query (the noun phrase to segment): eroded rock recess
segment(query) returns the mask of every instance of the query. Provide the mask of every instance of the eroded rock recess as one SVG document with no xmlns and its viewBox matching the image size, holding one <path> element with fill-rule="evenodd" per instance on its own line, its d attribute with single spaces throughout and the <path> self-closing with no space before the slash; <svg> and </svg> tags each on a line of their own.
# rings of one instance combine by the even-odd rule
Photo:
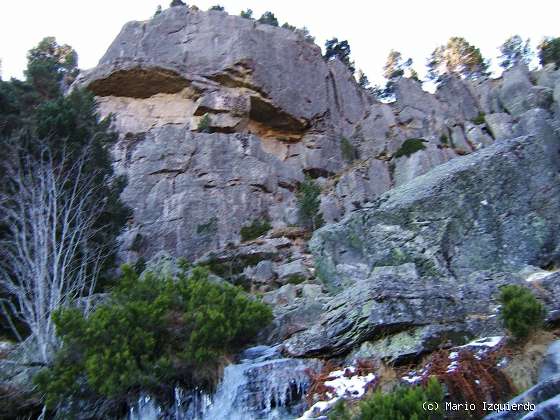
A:
<svg viewBox="0 0 560 420">
<path fill-rule="evenodd" d="M 342 62 L 323 60 L 320 48 L 294 32 L 216 11 L 203 12 L 187 7 L 172 7 L 148 21 L 127 23 L 94 70 L 83 72 L 75 83 L 94 92 L 103 115 L 113 113 L 120 138 L 114 150 L 115 167 L 129 178 L 122 198 L 135 212 L 121 243 L 122 260 L 133 262 L 140 257 L 149 259 L 162 252 L 211 265 L 217 273 L 264 295 L 264 300 L 274 305 L 276 320 L 264 341 L 283 344 L 282 351 L 292 357 L 332 357 L 347 358 L 379 355 L 391 361 L 410 360 L 434 349 L 456 345 L 477 337 L 504 333 L 497 319 L 496 293 L 502 284 L 528 284 L 547 306 L 550 320 L 555 320 L 560 309 L 558 275 L 548 272 L 560 263 L 560 157 L 559 120 L 560 72 L 550 67 L 531 72 L 521 65 L 505 72 L 501 78 L 472 81 L 451 77 L 441 83 L 434 95 L 423 90 L 419 81 L 403 78 L 396 81 L 394 103 L 380 103 L 360 87 Z M 326 225 L 314 233 L 311 241 L 298 225 L 297 188 L 308 175 L 321 187 L 321 212 Z M 273 228 L 257 239 L 242 242 L 241 227 L 266 220 Z M 421 142 L 421 147 L 409 153 L 402 153 L 407 141 Z"/>
</svg>

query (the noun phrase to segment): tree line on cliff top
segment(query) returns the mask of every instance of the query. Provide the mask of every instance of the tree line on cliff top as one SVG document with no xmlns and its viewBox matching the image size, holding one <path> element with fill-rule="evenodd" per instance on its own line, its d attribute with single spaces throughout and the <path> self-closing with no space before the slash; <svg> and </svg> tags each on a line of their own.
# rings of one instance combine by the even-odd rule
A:
<svg viewBox="0 0 560 420">
<path fill-rule="evenodd" d="M 490 76 L 490 60 L 483 58 L 479 48 L 469 43 L 464 37 L 452 37 L 444 44 L 435 48 L 427 60 L 427 81 L 437 84 L 452 75 L 463 78 L 475 80 Z M 359 84 L 380 99 L 387 99 L 392 97 L 394 93 L 394 81 L 398 78 L 403 76 L 420 81 L 417 71 L 412 67 L 413 63 L 411 58 L 404 58 L 401 52 L 394 50 L 390 51 L 383 69 L 383 75 L 386 80 L 384 86 L 371 86 L 367 76 L 361 69 L 356 74 L 356 67 L 354 62 L 351 58 L 351 49 L 348 40 L 340 40 L 336 37 L 325 41 L 324 56 L 325 60 L 339 59 L 355 75 Z M 498 60 L 500 67 L 507 69 L 522 63 L 528 65 L 535 55 L 530 46 L 529 39 L 524 39 L 518 35 L 514 35 L 509 38 L 499 47 L 500 53 Z M 560 38 L 545 37 L 537 47 L 537 56 L 541 65 L 553 64 L 560 67 Z M 274 13 L 266 10 L 256 22 L 273 26 L 279 26 L 279 22 Z M 310 35 L 307 28 L 299 29 L 286 22 L 282 27 L 302 34 L 306 41 L 313 43 L 316 39 Z M 253 19 L 253 13 L 251 9 L 240 11 L 240 16 L 247 19 Z M 173 0 L 169 7 L 188 6 L 185 2 L 178 0 Z M 225 8 L 220 5 L 213 5 L 209 10 L 225 12 Z M 156 15 L 163 11 L 159 5 Z"/>
</svg>

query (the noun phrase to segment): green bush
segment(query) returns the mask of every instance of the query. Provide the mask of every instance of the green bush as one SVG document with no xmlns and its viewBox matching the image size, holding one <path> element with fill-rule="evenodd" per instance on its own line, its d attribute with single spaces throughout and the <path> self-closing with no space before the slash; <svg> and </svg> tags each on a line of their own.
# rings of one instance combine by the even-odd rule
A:
<svg viewBox="0 0 560 420">
<path fill-rule="evenodd" d="M 406 140 L 401 146 L 395 154 L 394 157 L 397 158 L 404 156 L 408 157 L 420 150 L 427 148 L 424 144 L 426 140 L 418 138 L 412 138 Z"/>
<path fill-rule="evenodd" d="M 499 300 L 501 305 L 500 315 L 505 327 L 515 338 L 520 339 L 527 337 L 531 332 L 543 325 L 545 314 L 545 310 L 543 306 L 535 297 L 529 289 L 525 287 L 516 285 L 508 285 L 501 288 Z"/>
<path fill-rule="evenodd" d="M 306 281 L 307 279 L 306 277 L 300 274 L 293 274 L 295 275 L 292 275 L 288 278 L 287 283 L 290 284 L 297 285 L 302 283 Z"/>
<path fill-rule="evenodd" d="M 449 143 L 449 138 L 446 134 L 442 134 L 440 137 L 440 143 L 444 145 L 448 145 Z"/>
<path fill-rule="evenodd" d="M 211 120 L 209 114 L 205 114 L 200 120 L 198 124 L 197 131 L 203 133 L 212 133 L 213 131 L 211 127 L 210 128 Z"/>
<path fill-rule="evenodd" d="M 359 404 L 357 415 L 352 416 L 347 408 L 341 405 L 335 406 L 335 409 L 329 417 L 330 420 L 346 419 L 365 420 L 431 420 L 443 418 L 443 399 L 444 395 L 442 386 L 435 378 L 431 378 L 426 386 L 400 387 L 390 393 L 385 394 L 378 390 Z M 422 405 L 426 402 L 438 403 L 438 409 L 431 411 L 425 410 Z"/>
<path fill-rule="evenodd" d="M 485 115 L 485 113 L 481 112 L 476 116 L 476 117 L 472 119 L 472 123 L 476 125 L 479 125 L 486 124 Z"/>
<path fill-rule="evenodd" d="M 209 8 L 210 11 L 225 11 L 225 8 L 223 6 L 219 5 L 214 5 Z"/>
<path fill-rule="evenodd" d="M 240 16 L 247 19 L 252 19 L 252 15 L 253 13 L 252 9 L 247 9 L 240 12 Z"/>
<path fill-rule="evenodd" d="M 240 290 L 226 283 L 220 284 L 210 281 L 206 270 L 199 267 L 193 269 L 190 276 L 181 275 L 177 278 L 159 278 L 151 272 L 141 277 L 130 267 L 123 266 L 123 276 L 112 292 L 108 301 L 95 309 L 87 318 L 77 309 L 63 309 L 58 311 L 54 318 L 58 334 L 63 344 L 53 365 L 36 376 L 35 381 L 41 391 L 45 393 L 47 405 L 51 407 L 62 401 L 77 402 L 97 396 L 119 401 L 136 396 L 141 390 L 157 395 L 165 395 L 165 390 L 177 385 L 190 389 L 212 390 L 219 379 L 219 371 L 226 357 L 237 352 L 254 338 L 258 331 L 272 320 L 270 307 L 248 297 Z"/>
<path fill-rule="evenodd" d="M 560 67 L 560 37 L 555 38 L 548 38 L 543 41 L 538 47 L 538 55 L 540 63 L 542 66 L 552 63 L 554 63 L 557 68 Z"/>
<path fill-rule="evenodd" d="M 256 21 L 262 24 L 267 24 L 269 25 L 278 27 L 279 23 L 277 19 L 273 13 L 269 11 L 267 11 L 263 13 L 263 15 Z"/>
<path fill-rule="evenodd" d="M 268 220 L 254 220 L 251 224 L 247 226 L 243 226 L 240 231 L 242 241 L 247 241 L 255 239 L 259 237 L 270 230 L 272 227 Z"/>
<path fill-rule="evenodd" d="M 345 137 L 342 137 L 340 146 L 343 159 L 348 162 L 352 162 L 358 158 L 358 154 L 356 149 L 352 143 Z"/>
<path fill-rule="evenodd" d="M 343 399 L 337 400 L 337 402 L 329 413 L 327 418 L 330 420 L 352 420 L 352 416 Z"/>
<path fill-rule="evenodd" d="M 179 257 L 176 262 L 178 268 L 183 271 L 185 272 L 192 268 L 192 266 L 188 259 L 184 257 Z"/>
<path fill-rule="evenodd" d="M 300 221 L 304 226 L 314 230 L 320 227 L 325 223 L 320 212 L 320 197 L 321 189 L 315 182 L 313 179 L 307 176 L 304 181 L 300 185 L 297 192 L 297 202 Z"/>
<path fill-rule="evenodd" d="M 196 230 L 197 234 L 202 235 L 213 235 L 217 233 L 218 229 L 218 219 L 215 217 L 211 217 L 207 222 L 203 224 L 197 225 Z"/>
</svg>

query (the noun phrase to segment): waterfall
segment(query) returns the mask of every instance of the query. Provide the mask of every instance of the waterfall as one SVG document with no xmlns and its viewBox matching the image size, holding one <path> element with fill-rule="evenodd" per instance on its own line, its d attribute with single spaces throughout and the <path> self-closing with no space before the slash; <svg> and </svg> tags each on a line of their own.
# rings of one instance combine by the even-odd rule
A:
<svg viewBox="0 0 560 420">
<path fill-rule="evenodd" d="M 278 347 L 256 346 L 243 352 L 239 363 L 227 366 L 224 370 L 223 380 L 219 385 L 215 394 L 211 397 L 200 392 L 185 392 L 179 389 L 175 389 L 175 400 L 172 407 L 161 408 L 150 396 L 144 396 L 130 409 L 128 420 L 220 420 L 224 419 L 233 420 L 276 420 L 293 419 L 302 414 L 306 407 L 304 396 L 310 384 L 306 369 L 310 368 L 319 371 L 321 367 L 321 362 L 313 359 L 293 359 L 281 357 Z"/>
</svg>

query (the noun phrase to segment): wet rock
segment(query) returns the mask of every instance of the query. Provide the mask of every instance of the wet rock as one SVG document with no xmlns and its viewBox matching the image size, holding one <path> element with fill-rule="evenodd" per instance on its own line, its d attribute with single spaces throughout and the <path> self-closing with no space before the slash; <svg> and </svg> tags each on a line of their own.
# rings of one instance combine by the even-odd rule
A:
<svg viewBox="0 0 560 420">
<path fill-rule="evenodd" d="M 539 382 L 544 381 L 553 376 L 560 374 L 560 341 L 554 341 L 549 347 L 543 361 L 539 375 Z"/>
<path fill-rule="evenodd" d="M 511 404 L 520 404 L 523 406 L 517 410 L 506 410 L 495 413 L 485 417 L 486 420 L 494 420 L 519 419 L 519 418 L 536 420 L 537 419 L 552 419 L 557 418 L 560 413 L 560 407 L 558 404 L 558 395 L 560 395 L 560 375 L 555 375 L 539 383 L 508 402 Z M 527 403 L 536 405 L 535 410 L 531 411 Z"/>
</svg>

